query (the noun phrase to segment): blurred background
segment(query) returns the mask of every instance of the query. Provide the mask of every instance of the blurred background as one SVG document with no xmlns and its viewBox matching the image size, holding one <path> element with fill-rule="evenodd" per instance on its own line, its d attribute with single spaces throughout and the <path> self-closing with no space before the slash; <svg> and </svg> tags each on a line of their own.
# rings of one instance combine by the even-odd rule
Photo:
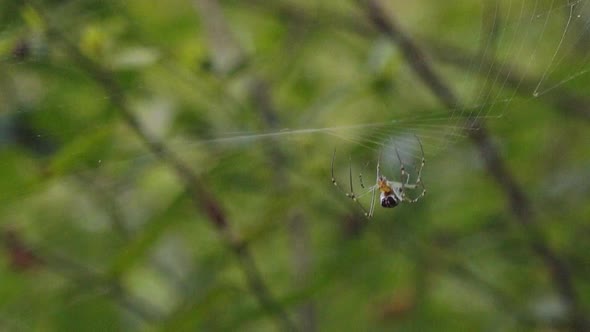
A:
<svg viewBox="0 0 590 332">
<path fill-rule="evenodd" d="M 115 331 L 119 330 L 208 331 L 587 331 L 590 308 L 590 130 L 590 0 L 462 1 L 343 0 L 327 2 L 302 0 L 42 1 L 0 1 L 0 331 Z M 400 159 L 415 183 L 422 156 L 427 160 L 420 177 L 428 193 L 418 201 L 387 210 L 377 206 L 371 219 L 362 213 L 369 210 L 378 161 L 386 178 L 401 182 Z M 406 191 L 410 198 L 420 197 L 420 189 Z M 352 187 L 358 203 L 346 197 Z"/>
</svg>

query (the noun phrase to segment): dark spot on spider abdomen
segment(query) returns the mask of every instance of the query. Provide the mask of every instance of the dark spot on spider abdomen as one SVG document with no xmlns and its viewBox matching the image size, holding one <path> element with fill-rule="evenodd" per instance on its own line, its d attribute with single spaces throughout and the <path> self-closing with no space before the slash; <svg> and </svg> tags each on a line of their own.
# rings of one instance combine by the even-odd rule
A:
<svg viewBox="0 0 590 332">
<path fill-rule="evenodd" d="M 398 204 L 397 200 L 391 195 L 390 196 L 386 196 L 381 199 L 381 206 L 385 208 L 392 208 L 397 206 Z"/>
</svg>

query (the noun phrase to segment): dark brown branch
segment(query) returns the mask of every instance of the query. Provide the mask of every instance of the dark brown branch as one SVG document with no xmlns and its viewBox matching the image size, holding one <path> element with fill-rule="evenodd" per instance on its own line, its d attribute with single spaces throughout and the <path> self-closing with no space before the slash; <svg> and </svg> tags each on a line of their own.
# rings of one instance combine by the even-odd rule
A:
<svg viewBox="0 0 590 332">
<path fill-rule="evenodd" d="M 287 221 L 289 232 L 289 237 L 292 243 L 293 274 L 296 288 L 304 288 L 309 278 L 311 256 L 309 251 L 310 241 L 306 221 L 303 215 L 299 212 L 292 212 L 292 216 L 287 216 Z M 266 128 L 276 130 L 279 125 L 278 113 L 271 98 L 271 90 L 268 83 L 261 79 L 253 79 L 250 87 L 252 99 L 263 121 Z M 286 171 L 286 161 L 287 157 L 274 140 L 265 146 L 268 152 L 269 160 L 272 165 L 271 169 L 276 180 L 274 181 L 277 192 L 284 191 L 288 191 L 291 186 L 288 175 Z M 315 307 L 313 301 L 308 300 L 297 307 L 297 315 L 299 326 L 301 331 L 316 331 Z"/>
<path fill-rule="evenodd" d="M 540 78 L 531 76 L 519 71 L 515 66 L 506 61 L 501 63 L 489 56 L 481 57 L 468 53 L 466 50 L 433 40 L 427 40 L 426 45 L 431 51 L 432 56 L 439 60 L 467 70 L 471 70 L 473 74 L 498 77 L 504 78 L 496 82 L 510 87 L 520 94 L 527 96 L 531 96 Z M 556 110 L 582 118 L 586 120 L 590 120 L 590 99 L 584 96 L 578 95 L 567 89 L 557 87 L 552 93 L 547 94 L 546 100 L 553 105 Z M 475 61 L 482 64 L 480 65 L 487 70 L 481 70 L 476 66 L 468 66 Z"/>
<path fill-rule="evenodd" d="M 292 209 L 291 213 L 285 213 L 289 239 L 293 245 L 291 249 L 293 263 L 292 270 L 294 278 L 294 287 L 301 289 L 305 286 L 309 278 L 309 262 L 311 258 L 309 247 L 310 246 L 306 221 L 302 213 Z M 279 114 L 272 99 L 271 87 L 267 81 L 253 77 L 250 86 L 250 95 L 254 105 L 259 114 L 266 129 L 276 130 L 280 125 Z M 292 186 L 289 180 L 288 172 L 286 170 L 287 156 L 273 140 L 265 146 L 274 178 L 275 190 L 278 192 L 289 191 Z M 316 331 L 315 308 L 314 304 L 312 300 L 307 300 L 299 305 L 296 309 L 296 317 L 300 331 Z"/>
<path fill-rule="evenodd" d="M 94 177 L 83 174 L 77 174 L 80 183 L 86 191 L 90 198 L 100 206 L 106 213 L 110 222 L 112 230 L 117 234 L 126 242 L 137 236 L 129 226 L 127 225 L 120 206 L 111 193 Z M 156 257 L 151 257 L 151 263 L 155 270 L 162 274 L 177 291 L 180 294 L 185 294 L 189 287 L 179 274 L 174 272 L 171 268 L 167 267 L 165 262 Z M 186 193 L 182 193 L 183 197 Z"/>
<path fill-rule="evenodd" d="M 63 44 L 70 57 L 104 89 L 111 104 L 120 114 L 125 122 L 135 133 L 148 149 L 152 153 L 159 159 L 171 167 L 182 182 L 190 196 L 196 208 L 203 212 L 222 238 L 231 251 L 237 256 L 241 269 L 245 275 L 249 287 L 261 306 L 269 313 L 275 316 L 277 323 L 281 330 L 294 331 L 295 327 L 284 310 L 271 294 L 263 279 L 247 244 L 241 240 L 233 232 L 221 204 L 207 188 L 203 180 L 185 163 L 162 142 L 153 137 L 142 127 L 130 108 L 123 88 L 117 82 L 114 75 L 87 57 L 64 36 L 48 22 L 48 36 Z"/>
<path fill-rule="evenodd" d="M 218 231 L 228 246 L 237 257 L 241 268 L 245 275 L 250 288 L 263 308 L 270 313 L 275 314 L 279 321 L 279 326 L 285 330 L 294 330 L 286 313 L 271 295 L 261 276 L 247 244 L 243 242 L 233 233 L 224 211 L 219 202 L 207 188 L 202 179 L 198 176 L 162 142 L 155 140 L 143 129 L 128 107 L 122 90 L 109 73 L 100 69 L 95 65 L 89 65 L 89 61 L 78 53 L 78 61 L 106 91 L 112 104 L 117 108 L 125 121 L 135 132 L 152 153 L 161 160 L 172 167 L 185 186 L 196 207 L 203 211 L 213 225 Z"/>
<path fill-rule="evenodd" d="M 16 230 L 7 228 L 0 231 L 0 242 L 11 257 L 13 263 L 12 266 L 17 272 L 25 273 L 32 268 L 45 269 L 61 276 L 87 291 L 94 288 L 103 291 L 111 296 L 114 301 L 123 308 L 145 321 L 150 322 L 159 319 L 162 314 L 152 306 L 142 301 L 126 291 L 120 284 L 118 280 L 109 277 L 107 274 L 97 271 L 50 251 L 36 247 L 25 241 Z"/>
<path fill-rule="evenodd" d="M 215 65 L 217 75 L 234 72 L 240 64 L 249 62 L 246 53 L 231 33 L 228 22 L 223 14 L 221 4 L 216 0 L 193 0 L 202 23 L 204 32 L 208 37 L 208 43 L 211 50 L 212 61 Z M 293 273 L 295 277 L 295 287 L 301 288 L 305 285 L 309 272 L 308 265 L 298 263 L 310 260 L 309 250 L 304 249 L 309 246 L 309 239 L 305 236 L 307 227 L 304 217 L 298 212 L 292 213 L 286 212 L 287 219 L 285 223 L 289 225 L 289 230 L 299 230 L 298 234 L 290 231 L 288 235 L 293 243 L 300 244 L 293 247 Z M 259 113 L 261 120 L 261 126 L 268 130 L 277 130 L 280 126 L 279 113 L 275 106 L 272 96 L 272 85 L 254 73 L 248 76 L 248 84 L 249 94 L 255 109 Z M 287 155 L 281 150 L 274 140 L 270 140 L 268 144 L 264 145 L 269 162 L 272 166 L 270 169 L 275 179 L 273 182 L 276 192 L 288 192 L 291 185 L 286 170 Z M 297 317 L 296 318 L 301 331 L 315 331 L 314 306 L 310 300 L 296 308 Z M 294 38 L 286 38 L 290 42 L 284 46 L 290 49 L 285 52 L 290 53 Z M 223 60 L 233 58 L 232 62 Z M 290 37 L 294 37 L 292 31 Z M 219 44 L 221 40 L 223 47 Z"/>
<path fill-rule="evenodd" d="M 528 236 L 529 243 L 534 253 L 540 257 L 549 271 L 554 284 L 562 299 L 571 311 L 570 320 L 572 329 L 576 331 L 587 331 L 588 327 L 574 285 L 573 278 L 565 262 L 554 252 L 541 232 L 538 228 L 530 202 L 506 166 L 497 149 L 492 143 L 490 136 L 483 122 L 476 118 L 471 118 L 469 122 L 472 130 L 467 131 L 470 138 L 479 150 L 489 173 L 498 184 L 508 199 L 510 210 Z M 360 0 L 365 7 L 368 17 L 379 30 L 399 46 L 404 58 L 419 78 L 432 92 L 449 111 L 461 109 L 461 103 L 451 90 L 449 85 L 437 74 L 423 52 L 411 38 L 402 31 L 393 17 L 386 15 L 385 11 L 378 0 Z"/>
<path fill-rule="evenodd" d="M 531 96 L 541 78 L 522 72 L 507 60 L 501 62 L 489 56 L 482 57 L 478 55 L 436 39 L 420 36 L 419 40 L 436 60 L 452 64 L 465 70 L 469 70 L 478 75 L 501 77 L 496 83 L 509 86 L 521 95 Z M 259 10 L 265 10 L 285 17 L 291 20 L 322 26 L 333 26 L 362 36 L 373 35 L 376 31 L 376 27 L 370 25 L 354 16 L 348 15 L 334 11 L 320 15 L 313 15 L 298 6 L 288 2 L 271 2 L 260 0 L 249 0 L 240 2 L 250 7 L 255 6 Z M 546 95 L 548 101 L 555 106 L 554 110 L 565 114 L 577 116 L 590 121 L 590 99 L 586 96 L 574 93 L 569 89 L 557 86 L 552 92 Z M 480 66 L 470 66 L 473 62 L 482 64 Z M 329 16 L 331 20 L 321 20 L 324 16 Z"/>
</svg>

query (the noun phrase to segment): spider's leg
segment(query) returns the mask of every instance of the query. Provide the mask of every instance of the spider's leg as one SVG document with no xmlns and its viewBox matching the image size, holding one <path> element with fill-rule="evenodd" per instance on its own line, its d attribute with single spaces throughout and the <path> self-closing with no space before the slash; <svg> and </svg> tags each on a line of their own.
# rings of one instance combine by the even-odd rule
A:
<svg viewBox="0 0 590 332">
<path fill-rule="evenodd" d="M 369 213 L 368 217 L 371 218 L 373 216 L 375 204 L 376 191 L 376 187 L 375 186 L 372 190 L 372 197 L 370 206 Z"/>
<path fill-rule="evenodd" d="M 377 178 L 378 180 L 381 174 L 380 173 L 380 165 L 381 153 L 380 151 L 377 163 Z"/>
<path fill-rule="evenodd" d="M 372 195 L 370 207 L 369 212 L 369 217 L 372 217 L 375 207 L 375 202 L 377 191 L 377 185 L 374 185 L 372 191 Z M 376 175 L 377 178 L 376 183 L 378 183 L 380 176 L 380 164 L 381 152 L 378 157 Z"/>
<path fill-rule="evenodd" d="M 342 188 L 340 186 L 335 178 L 334 173 L 334 166 L 335 160 L 336 150 L 335 148 L 333 155 L 331 166 L 331 180 L 335 187 L 336 187 L 348 197 L 354 201 L 360 208 L 363 212 L 366 217 L 370 218 L 369 214 L 359 201 L 358 201 L 353 189 L 352 178 L 352 170 L 351 161 L 349 164 L 349 174 L 350 188 L 350 192 L 348 192 Z"/>
<path fill-rule="evenodd" d="M 419 140 L 417 136 L 415 136 L 418 141 L 419 145 L 420 146 L 422 155 L 420 169 L 419 167 L 417 178 L 416 184 L 422 183 L 421 182 L 421 177 L 423 168 L 425 164 L 425 156 L 422 144 L 420 140 Z"/>
<path fill-rule="evenodd" d="M 405 183 L 406 189 L 410 183 L 410 180 L 411 176 L 409 172 L 407 172 L 406 175 L 406 179 Z"/>
<path fill-rule="evenodd" d="M 364 182 L 363 183 L 362 173 L 359 173 L 359 179 L 360 185 L 362 189 L 365 189 Z M 365 165 L 365 169 L 367 167 L 370 161 Z"/>
<path fill-rule="evenodd" d="M 351 158 L 349 155 L 349 175 L 350 191 L 351 195 L 354 191 L 353 190 L 352 173 L 352 165 Z"/>
<path fill-rule="evenodd" d="M 405 167 L 405 166 L 401 158 L 398 150 L 396 146 L 395 148 L 396 154 L 399 162 L 400 164 L 400 181 L 402 185 L 401 186 L 400 191 L 401 197 L 401 201 L 405 201 L 405 186 L 408 181 L 409 181 L 409 176 L 407 172 L 406 174 Z M 404 181 L 404 175 L 406 175 L 406 179 Z"/>
<path fill-rule="evenodd" d="M 419 166 L 416 182 L 413 184 L 414 188 L 422 187 L 422 191 L 421 194 L 414 198 L 408 198 L 407 201 L 411 203 L 415 203 L 416 202 L 425 195 L 426 191 L 426 188 L 423 181 L 422 180 L 421 175 L 422 177 L 422 171 L 425 164 L 425 156 L 422 144 L 418 137 L 414 135 L 418 141 L 419 144 L 421 149 L 422 154 L 421 163 L 420 168 Z"/>
<path fill-rule="evenodd" d="M 350 195 L 347 191 L 340 187 L 334 175 L 334 165 L 335 161 L 336 149 L 334 149 L 334 151 L 331 166 L 331 180 L 334 186 L 337 188 L 348 197 L 350 197 Z"/>
<path fill-rule="evenodd" d="M 335 162 L 336 149 L 334 149 L 333 156 L 331 164 L 331 180 L 333 184 L 337 187 L 338 187 L 336 180 L 334 176 L 334 160 Z"/>
<path fill-rule="evenodd" d="M 367 218 L 370 218 L 370 214 L 367 211 L 358 200 L 353 188 L 352 165 L 351 159 L 349 156 L 349 172 L 350 192 L 346 195 L 349 197 L 360 207 L 364 214 Z"/>
</svg>

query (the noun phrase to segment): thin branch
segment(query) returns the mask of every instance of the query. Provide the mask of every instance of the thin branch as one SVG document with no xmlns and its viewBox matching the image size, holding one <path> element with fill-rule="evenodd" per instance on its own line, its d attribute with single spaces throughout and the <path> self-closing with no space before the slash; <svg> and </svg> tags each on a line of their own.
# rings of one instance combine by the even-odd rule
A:
<svg viewBox="0 0 590 332">
<path fill-rule="evenodd" d="M 466 70 L 471 70 L 473 74 L 504 78 L 497 83 L 509 86 L 520 94 L 530 97 L 540 79 L 540 78 L 521 72 L 517 67 L 506 60 L 500 63 L 492 57 L 487 56 L 483 57 L 471 54 L 466 50 L 434 40 L 427 40 L 425 43 L 433 57 L 440 61 L 448 63 Z M 573 115 L 586 120 L 590 120 L 590 99 L 586 96 L 579 95 L 568 89 L 557 87 L 552 93 L 548 94 L 546 99 L 549 103 L 553 104 L 555 109 L 564 113 Z M 476 60 L 487 70 L 483 71 L 475 66 L 468 66 Z"/>
<path fill-rule="evenodd" d="M 24 272 L 22 264 L 24 263 L 22 256 L 27 258 L 28 264 L 34 261 L 38 268 L 44 268 L 65 278 L 80 286 L 83 290 L 88 290 L 94 287 L 103 290 L 105 294 L 109 294 L 120 306 L 147 322 L 155 321 L 161 317 L 161 313 L 154 307 L 127 292 L 121 285 L 119 281 L 110 277 L 104 273 L 95 270 L 87 266 L 82 265 L 54 252 L 34 246 L 29 243 L 25 242 L 15 230 L 5 229 L 0 232 L 0 240 L 9 252 L 18 252 L 20 258 L 20 265 L 15 267 Z"/>
<path fill-rule="evenodd" d="M 542 232 L 538 229 L 536 220 L 529 200 L 506 166 L 497 149 L 492 143 L 490 136 L 483 122 L 476 118 L 471 118 L 469 122 L 472 130 L 468 130 L 467 134 L 479 150 L 489 173 L 496 181 L 509 201 L 510 210 L 528 236 L 529 244 L 536 255 L 542 259 L 552 278 L 553 284 L 570 310 L 570 321 L 572 329 L 576 331 L 588 331 L 589 327 L 581 307 L 579 299 L 574 286 L 573 278 L 566 264 L 549 245 Z M 398 45 L 406 61 L 418 77 L 431 91 L 447 109 L 451 110 L 461 109 L 461 103 L 444 80 L 435 72 L 431 64 L 422 51 L 412 39 L 402 31 L 393 17 L 388 15 L 378 0 L 360 0 L 364 7 L 369 18 L 382 34 L 387 36 Z"/>
<path fill-rule="evenodd" d="M 119 113 L 127 125 L 132 129 L 149 151 L 165 164 L 169 165 L 180 179 L 197 209 L 203 212 L 229 248 L 237 257 L 250 289 L 262 307 L 276 318 L 276 322 L 281 330 L 292 331 L 296 329 L 285 311 L 273 297 L 265 283 L 257 266 L 247 243 L 241 240 L 233 231 L 221 204 L 208 188 L 203 180 L 163 142 L 153 137 L 142 127 L 130 108 L 124 90 L 115 79 L 113 74 L 86 56 L 51 24 L 46 19 L 47 31 L 49 37 L 62 44 L 68 54 L 78 65 L 82 69 L 104 89 L 111 104 Z"/>
<path fill-rule="evenodd" d="M 119 111 L 125 121 L 154 155 L 168 165 L 172 167 L 185 186 L 196 207 L 205 213 L 209 220 L 224 240 L 226 244 L 237 257 L 241 268 L 245 275 L 250 289 L 254 294 L 262 307 L 270 313 L 276 315 L 279 325 L 283 330 L 294 330 L 286 313 L 272 296 L 264 281 L 247 244 L 241 241 L 233 232 L 220 203 L 207 188 L 202 179 L 198 176 L 177 156 L 162 142 L 150 136 L 140 125 L 128 106 L 122 90 L 109 73 L 100 69 L 77 51 L 75 57 L 79 63 L 107 92 L 110 101 Z"/>
<path fill-rule="evenodd" d="M 509 59 L 503 60 L 501 64 L 495 59 L 489 56 L 483 57 L 479 54 L 475 54 L 441 40 L 419 36 L 418 39 L 437 61 L 445 62 L 480 75 L 502 77 L 497 83 L 509 86 L 522 95 L 530 97 L 540 79 L 529 73 L 521 72 Z M 359 19 L 355 16 L 333 10 L 319 15 L 308 13 L 305 9 L 290 2 L 255 0 L 248 0 L 240 2 L 250 7 L 255 6 L 257 10 L 264 10 L 291 20 L 323 27 L 334 27 L 365 37 L 376 33 L 376 28 Z M 590 98 L 581 94 L 577 94 L 566 88 L 557 86 L 552 93 L 547 94 L 547 100 L 555 106 L 554 110 L 558 112 L 579 117 L 590 121 Z M 481 66 L 469 66 L 474 62 L 481 63 Z M 330 20 L 322 20 L 325 16 L 330 16 Z M 331 7 L 324 7 L 327 11 Z M 487 69 L 480 71 L 480 67 Z"/>
<path fill-rule="evenodd" d="M 212 62 L 217 64 L 217 74 L 229 73 L 235 71 L 234 67 L 240 64 L 250 62 L 241 46 L 231 33 L 229 24 L 223 13 L 221 5 L 218 0 L 193 0 L 200 18 L 203 23 L 204 32 L 208 37 L 208 43 L 211 50 Z M 296 288 L 304 287 L 309 277 L 310 255 L 306 220 L 300 212 L 290 213 L 286 211 L 287 218 L 286 223 L 289 227 L 288 235 L 292 243 L 293 273 Z M 248 87 L 250 98 L 262 121 L 262 125 L 265 129 L 276 130 L 280 127 L 280 120 L 279 113 L 273 101 L 271 84 L 263 78 L 259 78 L 257 73 L 253 73 L 248 76 Z M 269 144 L 264 145 L 271 167 L 271 171 L 275 179 L 273 183 L 277 192 L 288 192 L 291 185 L 286 169 L 287 156 L 273 140 L 269 140 Z M 308 300 L 296 308 L 298 325 L 301 331 L 316 331 L 315 310 L 312 300 Z M 288 48 L 287 53 L 291 54 L 294 39 L 296 39 L 292 30 L 287 42 L 284 47 Z M 232 63 L 224 60 L 229 57 L 236 59 Z M 220 47 L 219 42 L 223 42 L 224 47 Z"/>
<path fill-rule="evenodd" d="M 106 214 L 110 222 L 112 230 L 125 242 L 129 241 L 134 237 L 139 236 L 126 223 L 121 207 L 109 190 L 102 185 L 96 178 L 85 174 L 78 174 L 79 181 L 87 194 Z M 163 260 L 155 256 L 149 258 L 154 269 L 166 278 L 179 294 L 186 294 L 189 287 L 180 275 L 167 266 Z"/>
<path fill-rule="evenodd" d="M 292 246 L 293 271 L 294 281 L 296 288 L 304 288 L 309 279 L 310 265 L 311 257 L 307 223 L 303 215 L 299 211 L 291 213 L 287 218 L 288 233 Z M 261 79 L 253 79 L 250 89 L 250 93 L 254 103 L 263 121 L 266 128 L 275 129 L 279 126 L 279 121 L 278 114 L 271 97 L 271 90 L 268 83 Z M 271 169 L 276 180 L 274 182 L 277 192 L 288 191 L 291 186 L 288 175 L 286 171 L 286 161 L 287 157 L 274 140 L 265 146 L 272 166 Z M 297 316 L 301 331 L 316 331 L 315 307 L 313 301 L 308 300 L 299 305 L 297 309 Z"/>
</svg>

